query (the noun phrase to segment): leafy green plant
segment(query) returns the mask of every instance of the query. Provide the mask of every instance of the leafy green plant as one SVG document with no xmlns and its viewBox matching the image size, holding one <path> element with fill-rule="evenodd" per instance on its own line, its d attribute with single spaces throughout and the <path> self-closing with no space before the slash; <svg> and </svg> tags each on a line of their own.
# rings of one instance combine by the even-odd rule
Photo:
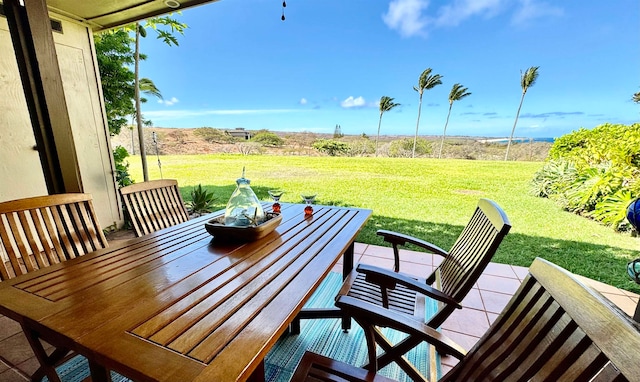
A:
<svg viewBox="0 0 640 382">
<path fill-rule="evenodd" d="M 627 190 L 620 190 L 612 195 L 608 196 L 596 204 L 595 210 L 590 215 L 595 219 L 600 221 L 604 224 L 612 226 L 617 231 L 623 231 L 630 228 L 626 218 L 627 207 L 634 199 L 631 192 Z"/>
<path fill-rule="evenodd" d="M 349 151 L 349 146 L 347 143 L 331 139 L 320 139 L 313 143 L 312 147 L 317 150 L 324 153 L 328 154 L 330 156 L 336 156 L 344 154 Z"/>
<path fill-rule="evenodd" d="M 573 184 L 574 184 L 577 174 L 576 169 L 572 162 L 564 160 L 552 160 L 545 163 L 545 164 L 540 170 L 536 172 L 531 183 L 531 193 L 536 196 L 545 197 L 552 197 L 555 195 L 561 194 Z"/>
<path fill-rule="evenodd" d="M 424 156 L 430 154 L 432 151 L 432 143 L 423 138 L 417 138 L 414 143 L 414 139 L 406 138 L 405 139 L 392 141 L 389 147 L 389 157 L 405 157 Z"/>
<path fill-rule="evenodd" d="M 254 135 L 251 139 L 251 141 L 259 143 L 265 146 L 269 146 L 276 147 L 282 146 L 284 144 L 284 140 L 274 133 L 267 131 L 260 131 Z"/>
<path fill-rule="evenodd" d="M 229 134 L 222 130 L 211 128 L 213 127 L 202 127 L 194 130 L 194 134 L 200 137 L 206 141 L 210 143 L 230 143 L 234 142 L 234 138 Z"/>
<path fill-rule="evenodd" d="M 114 162 L 115 166 L 116 174 L 116 181 L 119 187 L 122 187 L 130 185 L 134 183 L 129 173 L 129 163 L 124 160 L 129 156 L 128 150 L 121 146 L 117 146 L 113 151 Z"/>
<path fill-rule="evenodd" d="M 604 124 L 590 130 L 582 128 L 557 139 L 549 152 L 549 160 L 541 170 L 536 173 L 532 182 L 532 189 L 535 195 L 554 199 L 565 209 L 597 220 L 618 230 L 626 228 L 623 211 L 631 200 L 640 194 L 638 187 L 640 176 L 640 124 L 626 125 Z M 569 165 L 572 169 L 570 178 L 562 175 Z"/>
<path fill-rule="evenodd" d="M 195 214 L 199 216 L 212 211 L 214 207 L 214 203 L 216 199 L 213 192 L 209 192 L 205 189 L 203 189 L 201 184 L 199 184 L 190 192 L 191 200 L 186 203 L 187 207 L 191 213 Z"/>
</svg>

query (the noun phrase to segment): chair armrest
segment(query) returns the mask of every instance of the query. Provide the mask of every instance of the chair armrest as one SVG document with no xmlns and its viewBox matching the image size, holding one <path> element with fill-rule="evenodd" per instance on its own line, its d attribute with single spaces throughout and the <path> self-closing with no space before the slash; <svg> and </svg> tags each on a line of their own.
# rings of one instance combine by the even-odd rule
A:
<svg viewBox="0 0 640 382">
<path fill-rule="evenodd" d="M 410 236 L 399 233 L 386 230 L 378 230 L 377 235 L 383 236 L 384 240 L 390 243 L 398 245 L 406 245 L 406 243 L 412 244 L 425 249 L 433 253 L 447 257 L 448 252 L 441 248 L 433 244 L 423 240 Z"/>
<path fill-rule="evenodd" d="M 461 309 L 462 307 L 459 303 L 448 295 L 424 283 L 418 281 L 401 273 L 397 273 L 389 270 L 378 267 L 365 264 L 358 264 L 356 271 L 365 274 L 367 281 L 380 286 L 394 289 L 396 284 L 399 284 L 437 300 L 456 307 L 456 308 Z"/>
<path fill-rule="evenodd" d="M 458 359 L 462 359 L 466 354 L 466 350 L 443 334 L 421 322 L 413 319 L 406 315 L 348 296 L 340 295 L 336 298 L 335 305 L 349 315 L 365 322 L 373 325 L 393 328 L 418 337 L 434 346 L 438 352 L 454 356 Z"/>
</svg>

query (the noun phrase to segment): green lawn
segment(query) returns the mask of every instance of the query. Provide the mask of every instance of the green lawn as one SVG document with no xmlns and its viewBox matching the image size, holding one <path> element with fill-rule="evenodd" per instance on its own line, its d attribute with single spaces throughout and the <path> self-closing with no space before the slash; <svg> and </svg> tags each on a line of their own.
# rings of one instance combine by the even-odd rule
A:
<svg viewBox="0 0 640 382">
<path fill-rule="evenodd" d="M 373 216 L 358 238 L 358 242 L 385 245 L 375 234 L 376 229 L 390 229 L 423 238 L 446 249 L 450 247 L 469 218 L 479 198 L 489 198 L 501 205 L 512 223 L 511 230 L 493 261 L 528 267 L 536 256 L 542 257 L 574 272 L 625 289 L 640 293 L 640 288 L 626 277 L 626 263 L 639 256 L 640 241 L 627 234 L 619 234 L 597 223 L 561 210 L 550 200 L 534 197 L 528 194 L 529 181 L 542 164 L 538 162 L 518 162 L 422 159 L 215 155 L 161 156 L 163 178 L 177 178 L 186 200 L 193 186 L 200 184 L 215 192 L 222 209 L 235 188 L 235 181 L 241 174 L 243 166 L 254 190 L 260 199 L 268 200 L 267 189 L 281 188 L 286 191 L 281 200 L 285 202 L 301 202 L 300 193 L 309 191 L 318 192 L 317 203 L 361 207 L 373 210 Z M 129 158 L 132 177 L 137 183 L 142 181 L 139 156 Z M 148 156 L 150 179 L 160 179 L 160 174 L 155 156 Z"/>
</svg>

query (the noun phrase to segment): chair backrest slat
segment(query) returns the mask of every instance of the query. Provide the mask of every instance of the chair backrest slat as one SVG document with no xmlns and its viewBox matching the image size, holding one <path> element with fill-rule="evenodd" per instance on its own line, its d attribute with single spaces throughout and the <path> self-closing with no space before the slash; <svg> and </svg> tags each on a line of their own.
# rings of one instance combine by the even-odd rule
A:
<svg viewBox="0 0 640 382">
<path fill-rule="evenodd" d="M 79 193 L 42 196 L 9 201 L 0 203 L 0 280 L 4 280 L 83 255 L 108 246 L 93 207 L 91 195 Z"/>
<path fill-rule="evenodd" d="M 187 221 L 189 216 L 179 191 L 177 181 L 170 179 L 164 180 L 156 180 L 135 184 L 121 188 L 120 191 L 125 205 L 129 213 L 132 225 L 137 236 L 141 236 Z"/>
<path fill-rule="evenodd" d="M 523 380 L 550 381 L 621 381 L 636 380 L 640 374 L 640 363 L 637 358 L 637 351 L 640 347 L 640 326 L 596 292 L 583 285 L 567 271 L 541 259 L 536 259 L 531 268 L 530 273 L 505 309 L 486 333 L 461 361 L 444 377 L 442 381 L 481 380 L 518 381 Z"/>
<path fill-rule="evenodd" d="M 503 210 L 493 201 L 486 199 L 480 199 L 477 207 L 469 222 L 465 227 L 443 261 L 434 273 L 438 280 L 440 290 L 457 301 L 461 301 L 468 293 L 491 260 L 503 239 L 508 233 L 511 227 L 509 220 Z M 456 307 L 450 304 L 439 303 L 439 310 L 429 321 L 430 326 L 438 328 Z"/>
</svg>

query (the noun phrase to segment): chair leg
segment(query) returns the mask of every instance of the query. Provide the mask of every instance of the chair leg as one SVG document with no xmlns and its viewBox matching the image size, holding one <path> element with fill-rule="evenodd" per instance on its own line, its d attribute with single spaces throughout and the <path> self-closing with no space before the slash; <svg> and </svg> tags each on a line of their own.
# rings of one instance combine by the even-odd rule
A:
<svg viewBox="0 0 640 382">
<path fill-rule="evenodd" d="M 375 338 L 377 343 L 383 350 L 383 354 L 376 359 L 378 370 L 386 366 L 392 362 L 394 362 L 414 381 L 418 381 L 429 382 L 404 356 L 407 352 L 419 344 L 421 341 L 416 339 L 411 336 L 408 337 L 394 346 L 391 342 L 387 340 L 378 328 L 373 328 Z"/>
<path fill-rule="evenodd" d="M 406 339 L 400 342 L 395 346 L 387 340 L 377 327 L 366 323 L 354 317 L 354 319 L 363 329 L 366 341 L 368 354 L 368 363 L 362 367 L 372 372 L 376 372 L 390 363 L 395 362 L 414 381 L 418 381 L 429 382 L 419 371 L 402 356 L 404 354 L 422 341 L 414 339 L 410 336 Z M 385 351 L 382 356 L 377 358 L 377 344 Z M 382 357 L 385 363 L 379 362 Z"/>
<path fill-rule="evenodd" d="M 366 342 L 368 355 L 368 363 L 362 367 L 374 373 L 378 371 L 378 366 L 376 352 L 375 329 L 370 325 L 366 324 L 365 322 L 361 321 L 354 317 L 354 319 L 363 329 L 364 334 Z"/>
<path fill-rule="evenodd" d="M 301 328 L 301 320 L 298 316 L 294 318 L 290 325 L 290 334 L 295 335 L 296 335 L 300 334 Z"/>
</svg>

